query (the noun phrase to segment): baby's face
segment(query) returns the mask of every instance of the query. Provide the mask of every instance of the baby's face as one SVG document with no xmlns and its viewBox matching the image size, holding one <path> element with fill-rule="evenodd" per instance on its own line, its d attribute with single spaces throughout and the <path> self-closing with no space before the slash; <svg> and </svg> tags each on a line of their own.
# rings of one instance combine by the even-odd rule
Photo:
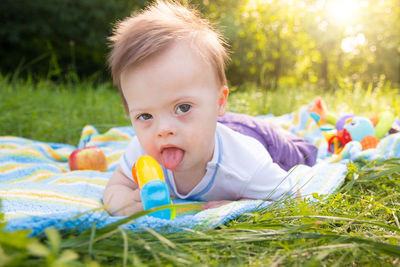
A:
<svg viewBox="0 0 400 267">
<path fill-rule="evenodd" d="M 195 171 L 205 167 L 207 162 L 211 160 L 213 153 L 217 117 L 224 115 L 228 91 L 227 86 L 218 86 L 215 74 L 210 64 L 208 64 L 185 41 L 178 41 L 165 51 L 140 65 L 125 71 L 121 76 L 121 87 L 128 105 L 130 117 L 136 134 L 145 152 L 153 157 L 167 168 L 176 171 Z"/>
</svg>

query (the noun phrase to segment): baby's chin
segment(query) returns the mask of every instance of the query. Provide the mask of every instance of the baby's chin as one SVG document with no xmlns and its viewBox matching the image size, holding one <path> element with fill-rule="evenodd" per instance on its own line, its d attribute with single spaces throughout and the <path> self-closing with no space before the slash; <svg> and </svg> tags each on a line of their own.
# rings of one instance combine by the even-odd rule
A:
<svg viewBox="0 0 400 267">
<path fill-rule="evenodd" d="M 176 172 L 182 172 L 189 173 L 187 172 L 197 173 L 200 171 L 198 170 L 203 170 L 205 175 L 205 173 L 207 168 L 207 165 L 209 161 L 203 162 L 205 161 L 198 161 L 194 162 L 191 158 L 187 157 L 184 157 L 181 163 L 174 168 L 175 169 L 170 169 L 171 171 Z"/>
</svg>

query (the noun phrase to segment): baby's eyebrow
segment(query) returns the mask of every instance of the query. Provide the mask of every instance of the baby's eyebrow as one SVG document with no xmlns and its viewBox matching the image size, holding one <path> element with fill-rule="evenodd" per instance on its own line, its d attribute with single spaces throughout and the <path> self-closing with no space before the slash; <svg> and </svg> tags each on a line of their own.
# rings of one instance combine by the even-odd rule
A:
<svg viewBox="0 0 400 267">
<path fill-rule="evenodd" d="M 130 108 L 128 109 L 129 113 L 139 113 L 143 111 L 143 109 L 134 108 Z"/>
<path fill-rule="evenodd" d="M 183 102 L 191 101 L 196 98 L 192 96 L 182 96 L 172 101 L 172 103 L 176 103 Z"/>
</svg>

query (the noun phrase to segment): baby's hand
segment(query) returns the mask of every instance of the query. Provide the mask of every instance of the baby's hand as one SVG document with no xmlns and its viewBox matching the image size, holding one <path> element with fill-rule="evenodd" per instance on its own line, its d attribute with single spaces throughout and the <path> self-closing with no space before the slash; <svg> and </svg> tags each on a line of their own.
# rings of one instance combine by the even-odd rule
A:
<svg viewBox="0 0 400 267">
<path fill-rule="evenodd" d="M 128 199 L 123 203 L 126 203 L 124 208 L 119 211 L 119 215 L 128 216 L 138 212 L 143 211 L 143 206 L 141 200 L 140 193 L 140 189 L 138 188 L 132 191 L 131 191 L 128 197 Z"/>
<path fill-rule="evenodd" d="M 107 211 L 114 216 L 128 216 L 143 210 L 143 207 L 140 196 L 140 191 L 136 183 L 125 175 L 119 165 L 116 170 L 110 179 L 106 187 L 104 192 L 103 199 L 104 206 Z"/>
<path fill-rule="evenodd" d="M 140 189 L 141 188 L 138 188 L 134 190 L 132 196 L 133 200 L 136 202 L 141 202 Z"/>
<path fill-rule="evenodd" d="M 134 190 L 126 190 L 126 188 L 122 188 L 120 187 L 117 193 L 116 191 L 114 196 L 116 195 L 119 197 L 117 201 L 113 203 L 115 204 L 113 211 L 112 209 L 108 209 L 108 210 L 112 215 L 117 216 L 129 216 L 133 214 L 138 212 L 143 211 L 143 206 L 141 200 L 140 193 L 140 189 L 138 188 Z"/>
<path fill-rule="evenodd" d="M 233 201 L 225 200 L 221 200 L 219 201 L 211 201 L 206 203 L 201 206 L 202 209 L 209 209 L 216 208 L 221 206 L 232 202 Z"/>
</svg>

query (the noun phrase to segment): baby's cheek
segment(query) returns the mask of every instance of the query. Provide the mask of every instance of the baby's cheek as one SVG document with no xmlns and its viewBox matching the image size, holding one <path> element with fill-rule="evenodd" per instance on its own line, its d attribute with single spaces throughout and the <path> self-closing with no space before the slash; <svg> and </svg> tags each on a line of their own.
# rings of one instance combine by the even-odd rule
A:
<svg viewBox="0 0 400 267">
<path fill-rule="evenodd" d="M 188 136 L 187 141 L 191 144 L 195 144 L 195 146 L 201 146 L 205 143 L 204 136 L 204 135 L 197 132 L 193 132 Z"/>
<path fill-rule="evenodd" d="M 154 139 L 150 138 L 139 138 L 139 141 L 146 154 L 147 154 L 155 158 L 157 159 L 155 160 L 159 160 L 158 151 L 156 145 L 154 141 Z"/>
<path fill-rule="evenodd" d="M 210 135 L 205 133 L 196 133 L 191 136 L 191 141 L 194 149 L 195 148 L 198 154 L 199 153 L 208 153 L 211 148 L 210 147 L 213 143 L 214 135 Z"/>
</svg>

